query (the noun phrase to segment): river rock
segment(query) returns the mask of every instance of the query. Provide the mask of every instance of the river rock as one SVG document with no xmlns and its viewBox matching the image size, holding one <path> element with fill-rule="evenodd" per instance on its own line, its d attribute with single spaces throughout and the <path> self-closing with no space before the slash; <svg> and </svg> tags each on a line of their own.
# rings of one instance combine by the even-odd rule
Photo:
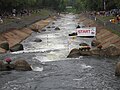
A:
<svg viewBox="0 0 120 90">
<path fill-rule="evenodd" d="M 38 38 L 37 38 L 33 41 L 36 42 L 42 42 L 42 40 Z"/>
<path fill-rule="evenodd" d="M 0 61 L 0 71 L 3 71 L 4 69 L 4 65 L 3 61 Z"/>
<path fill-rule="evenodd" d="M 77 36 L 77 33 L 75 32 L 70 34 L 68 35 L 70 36 Z"/>
<path fill-rule="evenodd" d="M 80 56 L 92 56 L 93 55 L 91 51 L 78 51 L 80 52 Z"/>
<path fill-rule="evenodd" d="M 107 47 L 108 48 L 100 49 L 102 48 L 98 49 L 91 50 L 93 56 L 94 55 L 100 56 L 109 57 L 120 56 L 120 49 L 114 45 L 111 45 Z"/>
<path fill-rule="evenodd" d="M 46 29 L 42 29 L 41 31 L 46 31 Z"/>
<path fill-rule="evenodd" d="M 51 28 L 49 25 L 47 28 Z"/>
<path fill-rule="evenodd" d="M 56 27 L 55 30 L 60 30 L 60 28 L 58 27 Z"/>
<path fill-rule="evenodd" d="M 55 26 L 51 26 L 51 28 L 55 28 Z"/>
<path fill-rule="evenodd" d="M 80 54 L 79 49 L 72 49 L 67 57 L 68 58 L 76 58 L 80 56 Z"/>
<path fill-rule="evenodd" d="M 100 56 L 100 53 L 102 53 L 102 50 L 96 49 L 92 49 L 91 51 L 92 55 L 96 56 Z"/>
<path fill-rule="evenodd" d="M 5 63 L 2 61 L 0 61 L 0 71 L 5 71 L 14 70 L 14 64 L 9 64 Z"/>
<path fill-rule="evenodd" d="M 15 68 L 14 64 L 7 64 L 7 63 L 3 65 L 4 72 L 5 71 L 15 70 L 13 69 Z"/>
<path fill-rule="evenodd" d="M 110 45 L 110 46 L 106 48 L 101 50 L 100 55 L 101 56 L 105 56 L 109 57 L 114 56 L 120 56 L 120 49 L 114 45 Z"/>
<path fill-rule="evenodd" d="M 92 56 L 94 54 L 90 51 L 82 51 L 78 49 L 72 49 L 67 57 L 68 58 L 78 58 L 80 56 Z"/>
<path fill-rule="evenodd" d="M 119 61 L 116 65 L 115 72 L 115 76 L 120 76 L 120 63 Z"/>
<path fill-rule="evenodd" d="M 0 54 L 3 54 L 7 52 L 8 51 L 2 48 L 0 48 Z"/>
<path fill-rule="evenodd" d="M 95 47 L 99 45 L 101 43 L 99 42 L 100 41 L 94 40 L 90 43 L 92 44 L 90 45 Z"/>
<path fill-rule="evenodd" d="M 32 69 L 28 63 L 27 61 L 23 60 L 17 60 L 17 62 L 16 60 L 14 64 L 15 66 L 15 70 L 22 71 L 31 71 Z"/>
<path fill-rule="evenodd" d="M 55 24 L 55 22 L 52 22 L 52 24 Z"/>
<path fill-rule="evenodd" d="M 9 49 L 11 50 L 9 51 L 13 52 L 17 51 L 24 50 L 23 45 L 21 44 L 17 44 Z"/>
<path fill-rule="evenodd" d="M 9 50 L 9 43 L 6 41 L 2 41 L 4 42 L 0 43 L 0 47 L 6 50 Z"/>
<path fill-rule="evenodd" d="M 81 43 L 78 45 L 83 46 L 90 46 L 86 43 Z"/>
<path fill-rule="evenodd" d="M 101 50 L 102 49 L 102 45 L 99 44 L 97 47 L 97 49 Z"/>
<path fill-rule="evenodd" d="M 35 32 L 39 32 L 39 29 L 32 29 L 34 28 L 30 29 Z"/>
</svg>

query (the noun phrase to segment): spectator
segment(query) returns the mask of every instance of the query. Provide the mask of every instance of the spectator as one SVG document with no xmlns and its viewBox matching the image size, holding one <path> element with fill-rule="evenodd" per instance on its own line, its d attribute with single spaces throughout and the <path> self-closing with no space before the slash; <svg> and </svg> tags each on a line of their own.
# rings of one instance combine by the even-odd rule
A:
<svg viewBox="0 0 120 90">
<path fill-rule="evenodd" d="M 118 25 L 120 21 L 120 16 L 118 14 L 116 18 Z"/>
<path fill-rule="evenodd" d="M 16 9 L 13 9 L 12 12 L 12 14 L 15 18 L 16 14 Z"/>
<path fill-rule="evenodd" d="M 114 19 L 110 19 L 111 24 L 112 23 L 116 23 L 116 20 Z"/>
<path fill-rule="evenodd" d="M 2 15 L 0 13 L 0 23 L 3 23 Z"/>
</svg>

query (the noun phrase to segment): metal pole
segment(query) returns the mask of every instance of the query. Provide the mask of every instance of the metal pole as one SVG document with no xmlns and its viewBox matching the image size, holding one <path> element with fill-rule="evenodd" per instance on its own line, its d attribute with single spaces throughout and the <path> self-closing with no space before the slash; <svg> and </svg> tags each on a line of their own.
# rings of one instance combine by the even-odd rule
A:
<svg viewBox="0 0 120 90">
<path fill-rule="evenodd" d="M 106 9 L 106 2 L 107 1 L 103 0 L 104 8 L 104 12 Z"/>
<path fill-rule="evenodd" d="M 47 35 L 47 47 L 48 45 L 48 33 Z"/>
</svg>

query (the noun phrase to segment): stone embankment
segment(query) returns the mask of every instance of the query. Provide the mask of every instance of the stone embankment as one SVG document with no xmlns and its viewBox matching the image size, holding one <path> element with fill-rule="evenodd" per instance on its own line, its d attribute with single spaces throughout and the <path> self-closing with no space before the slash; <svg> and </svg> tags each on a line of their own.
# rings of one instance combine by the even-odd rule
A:
<svg viewBox="0 0 120 90">
<path fill-rule="evenodd" d="M 0 34 L 0 45 L 5 42 L 8 42 L 10 48 L 11 47 L 12 47 L 19 43 L 25 39 L 29 36 L 35 31 L 36 32 L 37 31 L 38 32 L 44 27 L 54 20 L 56 18 L 54 17 L 50 17 L 44 20 L 41 20 L 25 28 L 19 29 L 14 28 L 10 28 L 10 29 L 6 31 L 8 32 L 4 32 Z M 7 52 L 8 51 L 2 48 L 0 48 L 0 54 Z"/>
<path fill-rule="evenodd" d="M 103 49 L 108 47 L 112 44 L 113 46 L 113 43 L 116 47 L 120 48 L 120 37 L 117 35 L 113 33 L 107 29 L 103 26 L 96 23 L 94 21 L 87 18 L 82 15 L 81 14 L 79 21 L 79 22 L 83 22 L 86 26 L 96 27 L 97 28 L 97 32 L 96 39 L 99 43 L 100 41 L 100 45 L 101 44 Z"/>
<path fill-rule="evenodd" d="M 78 22 L 82 22 L 82 23 L 86 25 L 84 26 L 91 27 L 95 27 L 97 28 L 97 32 L 96 39 L 92 41 L 94 42 L 91 43 L 91 46 L 93 43 L 93 47 L 88 51 L 82 51 L 79 49 L 72 49 L 68 56 L 66 57 L 71 58 L 75 58 L 81 56 L 94 56 L 92 55 L 99 56 L 103 56 L 107 57 L 116 56 L 120 56 L 120 37 L 117 35 L 113 33 L 107 29 L 103 26 L 98 24 L 94 21 L 90 19 L 89 19 L 83 15 L 82 16 L 81 14 L 80 19 L 78 19 Z"/>
</svg>

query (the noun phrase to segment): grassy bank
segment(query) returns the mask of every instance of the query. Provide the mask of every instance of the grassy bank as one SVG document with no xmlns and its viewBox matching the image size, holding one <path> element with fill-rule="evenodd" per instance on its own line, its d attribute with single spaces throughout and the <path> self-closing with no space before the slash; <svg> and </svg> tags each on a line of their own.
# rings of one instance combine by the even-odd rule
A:
<svg viewBox="0 0 120 90">
<path fill-rule="evenodd" d="M 110 22 L 111 19 L 116 19 L 116 17 L 112 16 L 97 16 L 97 18 L 96 22 L 99 24 L 104 25 L 105 28 L 111 32 L 119 36 L 120 36 L 120 28 L 119 30 L 120 26 L 120 22 L 119 24 L 117 21 L 114 23 Z"/>
<path fill-rule="evenodd" d="M 3 19 L 4 22 L 2 23 L 0 23 L 0 25 L 4 25 L 10 23 L 11 22 L 15 22 L 17 20 L 28 20 L 37 16 L 42 17 L 46 17 L 52 14 L 52 11 L 46 9 L 42 9 L 37 12 L 33 12 L 29 15 L 20 16 L 20 15 L 15 17 L 11 17 Z"/>
</svg>

